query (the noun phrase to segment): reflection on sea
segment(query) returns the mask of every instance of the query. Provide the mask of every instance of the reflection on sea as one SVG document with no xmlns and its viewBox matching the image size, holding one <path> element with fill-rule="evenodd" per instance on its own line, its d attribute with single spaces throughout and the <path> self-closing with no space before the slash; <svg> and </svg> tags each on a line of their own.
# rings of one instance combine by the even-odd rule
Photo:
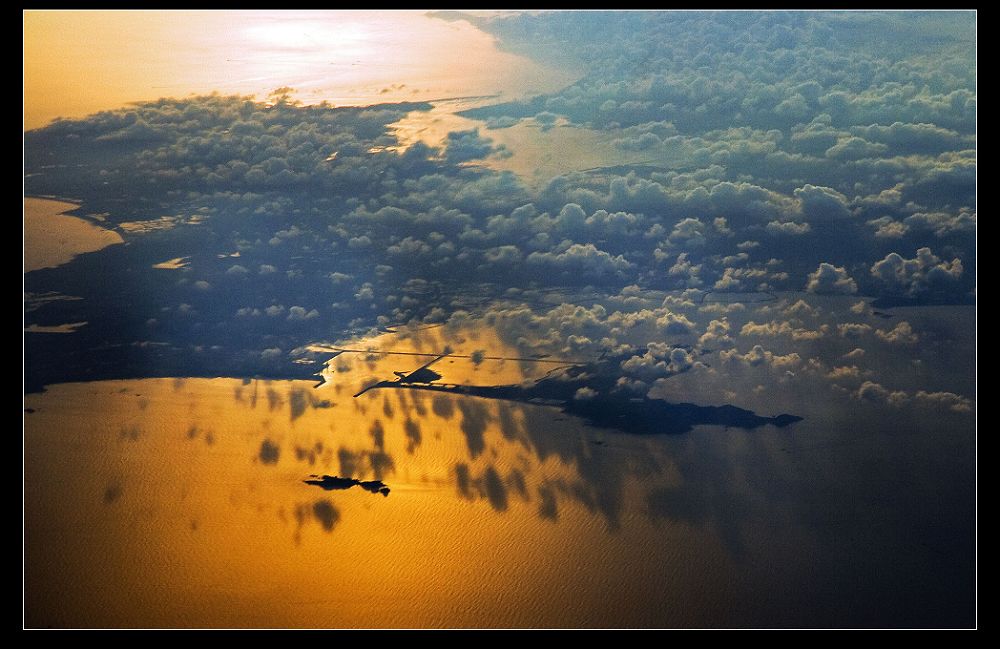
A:
<svg viewBox="0 0 1000 649">
<path fill-rule="evenodd" d="M 338 347 L 360 350 L 335 354 L 320 384 L 256 380 L 158 379 L 57 385 L 25 398 L 26 609 L 28 626 L 624 626 L 826 624 L 864 620 L 863 608 L 905 585 L 929 589 L 912 569 L 938 549 L 901 544 L 898 523 L 878 519 L 883 500 L 839 499 L 853 487 L 824 485 L 831 469 L 812 445 L 837 442 L 837 433 L 808 428 L 809 419 L 785 428 L 704 426 L 676 435 L 636 435 L 591 425 L 551 404 L 469 396 L 420 386 L 529 386 L 580 359 L 524 358 L 489 329 L 398 329 Z M 877 557 L 892 551 L 897 564 L 873 579 L 866 560 L 845 568 L 840 560 L 856 553 L 862 543 Z M 886 601 L 877 619 L 913 613 L 905 601 Z M 371 387 L 382 380 L 402 384 L 420 368 L 411 388 Z M 859 589 L 856 599 L 833 596 L 844 587 Z"/>
<path fill-rule="evenodd" d="M 100 227 L 91 222 L 66 213 L 77 209 L 79 205 L 56 200 L 28 197 L 24 199 L 24 271 L 28 272 L 46 268 L 53 268 L 69 262 L 77 255 L 102 249 L 108 246 L 122 243 L 123 239 L 117 232 Z"/>
<path fill-rule="evenodd" d="M 132 102 L 193 93 L 250 94 L 262 99 L 277 88 L 310 105 L 325 101 L 338 106 L 360 106 L 389 102 L 431 100 L 466 94 L 501 94 L 506 99 L 561 89 L 577 77 L 569 71 L 551 68 L 497 48 L 496 39 L 463 20 L 441 20 L 417 11 L 252 11 L 122 11 L 26 12 L 25 17 L 25 128 L 39 128 L 58 116 L 76 117 Z M 121 34 L 141 34 L 142 38 L 122 38 Z M 92 70 L 101 69 L 102 76 L 96 81 Z"/>
</svg>

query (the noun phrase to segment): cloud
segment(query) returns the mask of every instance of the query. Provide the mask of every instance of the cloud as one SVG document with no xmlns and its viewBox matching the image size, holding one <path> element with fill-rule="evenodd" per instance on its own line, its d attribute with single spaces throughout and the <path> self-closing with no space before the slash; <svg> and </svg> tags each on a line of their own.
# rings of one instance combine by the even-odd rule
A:
<svg viewBox="0 0 1000 649">
<path fill-rule="evenodd" d="M 874 235 L 876 239 L 898 239 L 904 237 L 909 231 L 909 227 L 904 223 L 886 216 L 868 221 L 867 224 L 875 228 Z"/>
<path fill-rule="evenodd" d="M 444 153 L 446 160 L 451 163 L 458 163 L 485 158 L 497 153 L 502 153 L 506 151 L 504 145 L 494 146 L 491 138 L 481 136 L 478 128 L 472 130 L 451 132 L 447 134 Z"/>
<path fill-rule="evenodd" d="M 734 346 L 734 340 L 729 336 L 730 328 L 730 324 L 725 318 L 712 320 L 708 325 L 699 340 L 699 347 L 704 348 L 713 348 L 726 349 Z"/>
<path fill-rule="evenodd" d="M 876 157 L 888 151 L 888 147 L 883 144 L 869 142 L 861 137 L 851 136 L 852 137 L 843 138 L 825 152 L 826 157 L 838 160 L 855 160 L 863 158 L 871 158 Z"/>
<path fill-rule="evenodd" d="M 827 378 L 834 380 L 853 380 L 860 379 L 862 375 L 861 371 L 855 364 L 850 366 L 841 366 L 835 367 L 827 374 Z"/>
<path fill-rule="evenodd" d="M 957 213 L 941 212 L 917 212 L 905 218 L 901 228 L 905 228 L 904 232 L 911 230 L 920 231 L 920 230 L 931 231 L 938 238 L 943 238 L 956 233 L 974 233 L 976 228 L 976 214 L 969 209 L 961 209 Z"/>
<path fill-rule="evenodd" d="M 668 269 L 667 274 L 671 277 L 680 278 L 683 287 L 695 288 L 701 286 L 702 282 L 699 276 L 702 266 L 701 264 L 693 264 L 688 258 L 688 253 L 680 253 L 677 258 L 674 264 Z"/>
<path fill-rule="evenodd" d="M 856 398 L 863 401 L 880 404 L 887 404 L 895 406 L 900 406 L 907 402 L 909 396 L 903 391 L 891 391 L 885 388 L 881 384 L 871 381 L 864 381 L 855 393 Z"/>
<path fill-rule="evenodd" d="M 809 274 L 807 283 L 805 288 L 808 292 L 820 294 L 853 294 L 857 292 L 857 284 L 847 273 L 846 268 L 838 267 L 826 262 L 822 262 L 815 272 Z"/>
<path fill-rule="evenodd" d="M 928 392 L 921 390 L 914 395 L 914 399 L 919 403 L 936 406 L 943 406 L 955 412 L 972 412 L 972 400 L 951 392 Z"/>
<path fill-rule="evenodd" d="M 694 360 L 690 352 L 682 348 L 669 346 L 665 343 L 650 343 L 644 353 L 640 355 L 634 355 L 621 363 L 621 370 L 631 377 L 637 378 L 645 382 L 651 382 L 657 379 L 668 377 L 687 370 L 693 366 Z"/>
<path fill-rule="evenodd" d="M 819 309 L 810 305 L 804 300 L 800 298 L 794 303 L 783 310 L 784 315 L 792 317 L 801 317 L 805 316 L 810 317 L 817 317 L 819 314 Z"/>
<path fill-rule="evenodd" d="M 289 313 L 287 320 L 294 322 L 308 320 L 319 317 L 319 313 L 316 309 L 308 310 L 307 312 L 306 308 L 299 306 L 293 306 L 289 308 Z"/>
<path fill-rule="evenodd" d="M 311 369 L 286 351 L 344 332 L 393 323 L 445 319 L 459 309 L 494 319 L 509 344 L 544 353 L 624 353 L 667 341 L 729 352 L 736 331 L 779 349 L 779 357 L 823 347 L 827 368 L 850 346 L 841 338 L 812 343 L 827 330 L 848 339 L 874 334 L 906 340 L 898 330 L 847 322 L 849 303 L 809 297 L 794 307 L 715 302 L 699 292 L 671 293 L 659 305 L 647 296 L 658 290 L 781 291 L 945 299 L 971 295 L 975 285 L 976 107 L 975 49 L 954 45 L 975 33 L 974 16 L 852 14 L 811 21 L 784 14 L 623 14 L 612 20 L 584 14 L 497 16 L 480 22 L 506 47 L 519 48 L 516 34 L 528 34 L 531 48 L 563 48 L 571 32 L 580 81 L 550 93 L 485 105 L 464 116 L 515 131 L 462 130 L 449 134 L 439 149 L 419 144 L 402 151 L 391 125 L 410 112 L 430 110 L 430 105 L 407 104 L 352 108 L 259 104 L 242 97 L 192 97 L 146 102 L 25 133 L 25 192 L 80 197 L 89 213 L 108 213 L 109 224 L 145 223 L 128 231 L 130 256 L 163 259 L 162 251 L 184 244 L 194 261 L 187 270 L 149 276 L 101 252 L 91 257 L 115 274 L 114 298 L 131 306 L 126 316 L 97 309 L 109 303 L 111 287 L 91 286 L 79 307 L 101 317 L 108 345 L 135 343 L 133 323 L 156 319 L 165 361 L 196 374 L 307 376 Z M 575 165 L 601 168 L 521 177 L 474 163 L 506 154 L 498 144 L 540 127 L 553 142 L 595 141 Z M 593 301 L 546 289 L 589 285 Z M 542 153 L 575 163 L 576 149 L 553 146 Z M 538 291 L 512 294 L 482 288 L 496 282 Z M 847 33 L 881 45 L 875 51 L 844 42 Z M 653 364 L 684 366 L 679 355 L 659 355 Z M 426 282 L 421 290 L 403 290 L 413 278 Z M 128 196 L 113 198 L 106 188 L 127 188 Z M 766 359 L 740 353 L 739 365 Z M 913 38 L 929 29 L 942 39 Z"/>
<path fill-rule="evenodd" d="M 613 256 L 591 244 L 565 243 L 554 251 L 544 253 L 534 252 L 527 256 L 527 263 L 533 265 L 564 273 L 577 273 L 592 277 L 596 277 L 620 275 L 633 267 L 622 255 Z"/>
<path fill-rule="evenodd" d="M 942 261 L 927 247 L 917 250 L 916 257 L 907 259 L 894 252 L 890 253 L 883 259 L 873 264 L 870 270 L 873 277 L 890 291 L 913 297 L 927 293 L 939 293 L 953 290 L 958 279 L 962 276 L 964 268 L 960 259 L 956 258 L 949 262 Z"/>
<path fill-rule="evenodd" d="M 802 214 L 809 221 L 816 222 L 837 221 L 849 218 L 851 214 L 846 196 L 831 188 L 807 184 L 802 187 L 794 190 L 793 194 L 800 202 Z"/>
<path fill-rule="evenodd" d="M 759 324 L 751 320 L 743 326 L 740 332 L 741 336 L 765 336 L 769 337 L 780 336 L 788 336 L 795 340 L 813 340 L 821 338 L 829 331 L 829 325 L 823 323 L 818 330 L 812 330 L 799 327 L 793 327 L 788 321 L 773 321 Z"/>
<path fill-rule="evenodd" d="M 938 409 L 944 408 L 957 413 L 968 413 L 972 411 L 972 401 L 955 393 L 949 392 L 929 392 L 921 390 L 911 395 L 904 391 L 887 389 L 880 384 L 870 381 L 865 381 L 853 395 L 860 400 L 897 407 L 912 405 L 927 407 Z"/>
<path fill-rule="evenodd" d="M 786 355 L 779 355 L 767 350 L 760 345 L 756 345 L 745 354 L 739 354 L 738 350 L 720 351 L 720 358 L 725 362 L 741 364 L 753 367 L 768 367 L 782 369 L 794 367 L 801 363 L 801 358 L 798 353 L 793 352 Z"/>
<path fill-rule="evenodd" d="M 282 354 L 282 350 L 276 347 L 274 348 L 268 348 L 261 351 L 260 354 L 261 358 L 266 361 L 270 361 L 275 360 L 281 358 Z"/>
<path fill-rule="evenodd" d="M 892 331 L 879 329 L 874 332 L 878 338 L 891 344 L 915 344 L 919 339 L 918 335 L 914 333 L 910 324 L 906 321 L 901 321 Z"/>
<path fill-rule="evenodd" d="M 808 234 L 812 229 L 809 223 L 785 222 L 780 222 L 775 220 L 768 223 L 765 228 L 766 232 L 773 235 L 801 235 Z"/>
</svg>

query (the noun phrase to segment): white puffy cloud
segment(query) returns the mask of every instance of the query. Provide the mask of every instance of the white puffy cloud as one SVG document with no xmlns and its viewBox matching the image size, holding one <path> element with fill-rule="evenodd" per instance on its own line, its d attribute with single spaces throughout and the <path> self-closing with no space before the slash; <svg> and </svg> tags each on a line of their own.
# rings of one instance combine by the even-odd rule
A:
<svg viewBox="0 0 1000 649">
<path fill-rule="evenodd" d="M 734 346 L 734 340 L 729 336 L 730 329 L 730 325 L 727 319 L 723 318 L 721 319 L 713 319 L 708 325 L 698 342 L 700 348 L 714 348 L 727 349 Z"/>
<path fill-rule="evenodd" d="M 921 390 L 914 395 L 914 400 L 919 403 L 929 405 L 946 407 L 955 412 L 971 412 L 972 408 L 972 400 L 951 392 L 928 392 Z"/>
<path fill-rule="evenodd" d="M 887 389 L 878 383 L 865 380 L 855 393 L 856 398 L 867 402 L 897 406 L 903 405 L 908 399 L 908 394 L 904 391 L 892 391 Z"/>
<path fill-rule="evenodd" d="M 676 223 L 669 237 L 671 241 L 676 242 L 688 248 L 694 248 L 706 245 L 706 225 L 699 220 L 694 218 L 686 218 Z"/>
<path fill-rule="evenodd" d="M 622 255 L 613 256 L 605 251 L 599 249 L 592 243 L 582 244 L 574 243 L 561 246 L 552 252 L 534 252 L 528 255 L 527 263 L 541 267 L 547 267 L 557 271 L 572 273 L 579 273 L 591 276 L 600 276 L 621 274 L 633 267 Z"/>
<path fill-rule="evenodd" d="M 498 153 L 502 154 L 506 152 L 506 148 L 502 145 L 494 146 L 491 138 L 481 136 L 478 129 L 451 132 L 447 135 L 444 154 L 447 161 L 454 163 L 466 162 L 472 160 L 485 158 Z"/>
<path fill-rule="evenodd" d="M 794 303 L 783 310 L 784 315 L 792 317 L 801 317 L 805 316 L 812 317 L 816 317 L 819 313 L 818 307 L 813 307 L 804 300 L 800 298 Z"/>
<path fill-rule="evenodd" d="M 842 366 L 834 367 L 831 371 L 827 373 L 827 378 L 834 380 L 856 380 L 861 378 L 862 374 L 861 370 L 855 365 L 848 366 Z"/>
<path fill-rule="evenodd" d="M 646 382 L 654 381 L 659 378 L 668 377 L 691 368 L 695 362 L 692 353 L 680 347 L 672 347 L 664 343 L 650 343 L 644 353 L 640 355 L 634 355 L 621 363 L 622 372 Z"/>
<path fill-rule="evenodd" d="M 862 138 L 854 136 L 851 136 L 846 138 L 842 138 L 825 152 L 826 157 L 839 160 L 853 160 L 867 158 L 877 157 L 888 151 L 888 147 L 883 144 L 869 142 Z"/>
<path fill-rule="evenodd" d="M 865 381 L 853 395 L 860 400 L 899 407 L 913 405 L 933 408 L 937 409 L 944 408 L 957 413 L 967 413 L 972 411 L 972 400 L 952 392 L 929 392 L 921 390 L 913 394 L 900 390 L 890 390 L 877 383 L 870 381 Z"/>
<path fill-rule="evenodd" d="M 871 275 L 891 291 L 902 293 L 912 297 L 928 292 L 952 289 L 958 279 L 962 276 L 964 268 L 960 259 L 956 258 L 949 262 L 942 261 L 927 247 L 918 249 L 915 257 L 908 260 L 894 251 L 871 267 Z"/>
<path fill-rule="evenodd" d="M 268 348 L 261 351 L 260 354 L 261 358 L 265 361 L 279 359 L 282 355 L 282 350 L 276 347 L 274 348 Z"/>
<path fill-rule="evenodd" d="M 735 363 L 741 363 L 753 367 L 758 367 L 762 366 L 780 369 L 789 369 L 801 364 L 801 358 L 798 353 L 793 352 L 786 355 L 779 355 L 767 350 L 758 344 L 745 354 L 740 354 L 736 349 L 719 351 L 720 357 L 724 362 Z"/>
<path fill-rule="evenodd" d="M 909 232 L 909 226 L 903 222 L 895 220 L 887 216 L 867 221 L 867 224 L 875 228 L 874 236 L 878 239 L 896 239 L 901 238 Z"/>
<path fill-rule="evenodd" d="M 319 317 L 319 313 L 316 309 L 308 310 L 301 306 L 291 306 L 289 309 L 289 315 L 287 316 L 287 320 L 295 322 L 296 321 L 303 321 L 313 319 Z"/>
<path fill-rule="evenodd" d="M 765 337 L 788 336 L 795 340 L 813 340 L 821 338 L 829 331 L 829 325 L 823 323 L 817 331 L 793 326 L 788 321 L 773 321 L 759 324 L 751 320 L 743 326 L 739 334 L 745 336 L 754 336 Z"/>
<path fill-rule="evenodd" d="M 847 273 L 846 268 L 838 267 L 826 262 L 822 262 L 815 272 L 809 274 L 807 283 L 805 288 L 808 292 L 822 294 L 853 294 L 857 292 L 857 284 Z"/>
<path fill-rule="evenodd" d="M 807 184 L 793 191 L 794 196 L 800 201 L 802 214 L 808 221 L 819 222 L 843 220 L 851 216 L 847 198 L 839 192 L 829 187 Z"/>
<path fill-rule="evenodd" d="M 870 332 L 873 328 L 869 325 L 864 323 L 842 323 L 837 325 L 837 329 L 840 336 L 846 338 L 856 339 Z"/>
<path fill-rule="evenodd" d="M 919 212 L 906 217 L 903 221 L 904 227 L 908 230 L 920 231 L 924 230 L 933 232 L 936 237 L 942 238 L 953 233 L 973 233 L 976 228 L 976 214 L 969 209 L 961 209 L 957 213 L 941 212 Z"/>
<path fill-rule="evenodd" d="M 790 235 L 794 236 L 808 234 L 812 229 L 808 222 L 795 222 L 791 221 L 785 222 L 775 220 L 769 222 L 765 228 L 766 232 L 773 235 Z"/>
<path fill-rule="evenodd" d="M 914 333 L 910 324 L 906 321 L 901 321 L 894 329 L 890 330 L 877 329 L 875 333 L 878 338 L 886 342 L 893 344 L 915 344 L 919 339 L 918 335 Z"/>
</svg>

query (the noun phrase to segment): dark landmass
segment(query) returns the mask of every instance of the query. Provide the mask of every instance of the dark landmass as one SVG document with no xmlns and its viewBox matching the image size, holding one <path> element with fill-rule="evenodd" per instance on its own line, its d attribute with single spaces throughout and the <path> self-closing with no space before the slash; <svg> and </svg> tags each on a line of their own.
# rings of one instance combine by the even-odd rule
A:
<svg viewBox="0 0 1000 649">
<path fill-rule="evenodd" d="M 355 486 L 360 486 L 361 488 L 374 494 L 380 494 L 387 498 L 391 489 L 380 480 L 366 481 L 362 481 L 355 479 L 336 476 L 324 475 L 320 476 L 312 474 L 309 479 L 302 481 L 306 484 L 316 486 L 326 491 L 350 489 Z"/>
<path fill-rule="evenodd" d="M 664 400 L 641 396 L 618 385 L 620 362 L 632 354 L 604 358 L 596 363 L 572 366 L 557 374 L 541 379 L 529 386 L 512 385 L 483 386 L 440 384 L 412 379 L 419 372 L 427 372 L 426 366 L 408 375 L 401 373 L 396 381 L 382 381 L 367 388 L 356 395 L 377 388 L 399 388 L 423 390 L 560 407 L 564 413 L 582 418 L 590 425 L 639 435 L 678 434 L 689 432 L 695 425 L 715 425 L 751 429 L 770 424 L 777 427 L 785 427 L 803 419 L 795 415 L 783 414 L 773 417 L 765 417 L 732 405 L 704 406 L 688 403 L 673 404 Z"/>
</svg>

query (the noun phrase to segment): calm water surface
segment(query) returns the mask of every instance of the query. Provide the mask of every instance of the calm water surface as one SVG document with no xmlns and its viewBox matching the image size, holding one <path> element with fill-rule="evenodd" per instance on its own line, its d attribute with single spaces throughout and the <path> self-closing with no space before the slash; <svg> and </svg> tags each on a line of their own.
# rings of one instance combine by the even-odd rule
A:
<svg viewBox="0 0 1000 649">
<path fill-rule="evenodd" d="M 339 354 L 329 363 L 325 384 L 235 379 L 156 379 L 56 385 L 25 398 L 26 625 L 30 626 L 276 626 L 281 627 L 814 625 L 913 622 L 928 612 L 944 621 L 969 607 L 951 597 L 971 580 L 970 548 L 955 547 L 947 527 L 967 521 L 967 513 L 943 508 L 969 486 L 935 479 L 970 461 L 971 439 L 948 430 L 869 431 L 859 416 L 819 405 L 800 413 L 807 419 L 787 428 L 729 429 L 701 426 L 682 436 L 637 436 L 591 427 L 553 407 L 406 389 L 377 388 L 353 397 L 363 387 L 415 369 L 434 358 L 380 353 L 391 350 L 517 356 L 488 329 L 456 332 L 438 328 L 355 341 L 351 347 L 380 352 Z M 492 385 L 538 378 L 557 364 L 445 358 L 432 364 L 442 383 Z M 356 487 L 324 490 L 323 475 L 385 482 L 388 496 Z"/>
</svg>

